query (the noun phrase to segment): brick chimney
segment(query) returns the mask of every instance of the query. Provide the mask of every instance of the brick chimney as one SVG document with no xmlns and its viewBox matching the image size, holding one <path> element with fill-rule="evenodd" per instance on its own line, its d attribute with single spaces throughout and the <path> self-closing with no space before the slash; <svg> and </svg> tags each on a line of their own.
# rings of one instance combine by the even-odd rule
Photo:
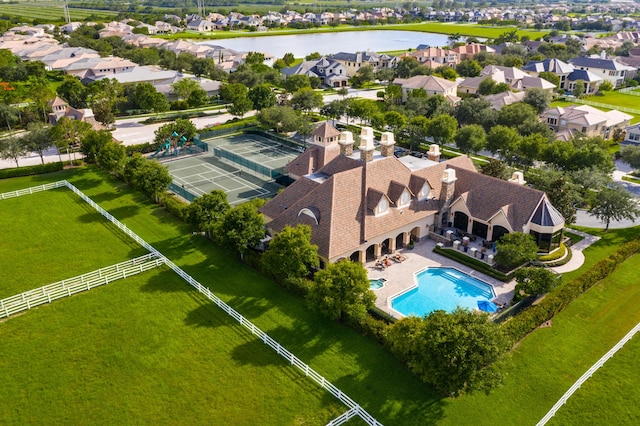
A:
<svg viewBox="0 0 640 426">
<path fill-rule="evenodd" d="M 362 127 L 360 139 L 361 139 L 361 143 L 359 148 L 360 152 L 360 157 L 361 161 L 368 162 L 373 161 L 374 147 L 374 136 L 373 129 L 369 127 Z"/>
<path fill-rule="evenodd" d="M 381 148 L 381 152 L 382 156 L 386 157 L 390 157 L 394 155 L 394 145 L 395 147 L 394 134 L 391 132 L 383 132 L 381 135 L 381 143 L 380 141 Z"/>
<path fill-rule="evenodd" d="M 429 150 L 427 153 L 428 159 L 432 161 L 439 162 L 441 154 L 440 149 L 438 144 L 432 144 L 429 146 Z"/>
<path fill-rule="evenodd" d="M 339 137 L 340 154 L 345 156 L 349 156 L 353 154 L 353 144 L 354 144 L 352 132 L 348 131 L 342 131 Z"/>
</svg>

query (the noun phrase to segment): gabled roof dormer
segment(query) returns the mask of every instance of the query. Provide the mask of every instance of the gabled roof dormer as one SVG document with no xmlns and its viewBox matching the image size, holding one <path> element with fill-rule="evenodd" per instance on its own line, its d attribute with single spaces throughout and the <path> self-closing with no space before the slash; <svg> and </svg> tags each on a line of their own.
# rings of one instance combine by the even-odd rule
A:
<svg viewBox="0 0 640 426">
<path fill-rule="evenodd" d="M 392 202 L 387 195 L 373 188 L 369 188 L 367 192 L 367 206 L 369 210 L 373 212 L 374 216 L 380 216 L 389 213 L 389 208 Z"/>
</svg>

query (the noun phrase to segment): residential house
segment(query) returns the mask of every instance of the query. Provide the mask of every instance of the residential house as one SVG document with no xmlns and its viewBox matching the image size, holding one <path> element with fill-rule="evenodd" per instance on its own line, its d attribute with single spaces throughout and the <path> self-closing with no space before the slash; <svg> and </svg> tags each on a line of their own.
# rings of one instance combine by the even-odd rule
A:
<svg viewBox="0 0 640 426">
<path fill-rule="evenodd" d="M 526 94 L 527 93 L 523 91 L 519 92 L 506 91 L 504 92 L 485 96 L 485 99 L 489 101 L 493 110 L 500 110 L 504 106 L 523 101 Z"/>
<path fill-rule="evenodd" d="M 521 70 L 517 68 L 491 65 L 487 65 L 482 71 L 480 77 L 470 77 L 462 81 L 458 87 L 458 92 L 466 94 L 476 94 L 482 82 L 489 77 L 496 83 L 505 83 L 513 90 L 523 91 L 534 88 L 539 88 L 551 92 L 555 89 L 555 85 L 539 77 L 532 77 Z"/>
<path fill-rule="evenodd" d="M 397 65 L 398 58 L 397 57 L 385 54 L 381 54 L 371 51 L 364 52 L 349 53 L 343 52 L 330 56 L 329 59 L 339 62 L 345 66 L 347 75 L 349 78 L 355 75 L 362 66 L 371 65 L 376 72 L 382 69 L 393 68 Z"/>
<path fill-rule="evenodd" d="M 635 68 L 624 65 L 613 59 L 607 59 L 602 55 L 596 58 L 584 56 L 574 58 L 569 61 L 576 69 L 585 70 L 590 72 L 602 78 L 606 81 L 610 81 L 615 89 L 616 88 L 623 86 L 626 79 L 634 77 L 637 71 Z M 602 52 L 606 55 L 606 52 Z"/>
<path fill-rule="evenodd" d="M 482 52 L 495 53 L 495 50 L 487 45 L 475 43 L 472 43 L 460 46 L 450 49 L 454 52 L 457 53 L 460 61 L 468 59 L 472 59 L 475 54 Z"/>
<path fill-rule="evenodd" d="M 640 123 L 636 123 L 625 128 L 625 137 L 621 144 L 628 145 L 640 146 Z"/>
<path fill-rule="evenodd" d="M 557 107 L 546 110 L 542 115 L 543 119 L 552 130 L 557 133 L 568 131 L 575 133 L 579 133 L 589 136 L 599 136 L 607 139 L 612 136 L 615 129 L 624 129 L 628 127 L 633 116 L 614 110 L 605 112 L 587 105 L 576 105 L 564 107 Z"/>
<path fill-rule="evenodd" d="M 285 78 L 294 75 L 305 75 L 309 77 L 317 77 L 321 79 L 323 85 L 330 87 L 346 87 L 348 84 L 348 80 L 346 68 L 343 64 L 330 58 L 323 57 L 318 60 L 305 61 L 295 66 L 283 69 L 281 71 Z"/>
<path fill-rule="evenodd" d="M 303 168 L 296 181 L 260 208 L 272 233 L 277 233 L 287 226 L 305 224 L 311 227 L 311 242 L 316 245 L 324 264 L 346 259 L 362 262 L 373 260 L 420 239 L 427 238 L 435 226 L 450 226 L 488 240 L 496 240 L 507 233 L 524 232 L 536 238 L 540 252 L 549 252 L 559 247 L 564 221 L 561 215 L 551 204 L 543 192 L 512 181 L 505 181 L 478 173 L 469 157 L 463 156 L 440 162 L 439 146 L 432 145 L 428 160 L 411 156 L 395 158 L 393 133 L 387 132 L 382 133 L 379 151 L 374 145 L 373 129 L 363 127 L 359 149 L 353 151 L 353 135 L 349 132 L 339 132 L 325 128 L 314 134 L 313 158 L 306 151 L 291 162 Z"/>
<path fill-rule="evenodd" d="M 581 81 L 585 84 L 585 94 L 592 94 L 597 92 L 600 85 L 604 80 L 596 74 L 586 70 L 577 69 L 571 64 L 566 63 L 558 59 L 550 58 L 540 61 L 530 61 L 521 69 L 533 76 L 537 76 L 542 72 L 551 72 L 560 78 L 559 88 L 569 92 L 573 92 L 576 82 Z"/>
<path fill-rule="evenodd" d="M 68 103 L 61 98 L 56 96 L 53 100 L 49 102 L 52 112 L 48 114 L 49 123 L 55 126 L 62 117 L 66 117 L 70 119 L 89 123 L 94 130 L 105 129 L 102 125 L 96 121 L 92 110 L 88 108 L 78 109 L 70 107 Z"/>
<path fill-rule="evenodd" d="M 213 30 L 214 26 L 212 22 L 208 20 L 204 19 L 195 19 L 186 24 L 186 28 L 189 30 L 201 32 L 209 32 Z"/>
<path fill-rule="evenodd" d="M 417 60 L 421 64 L 429 68 L 436 68 L 443 66 L 455 67 L 459 62 L 459 55 L 454 51 L 437 47 L 425 47 L 425 48 L 403 54 L 401 57 L 411 57 Z"/>
<path fill-rule="evenodd" d="M 460 99 L 456 94 L 458 83 L 434 76 L 419 75 L 406 79 L 397 78 L 393 80 L 393 84 L 401 86 L 402 90 L 402 98 L 403 102 L 406 102 L 410 92 L 414 90 L 424 90 L 428 96 L 441 95 L 445 97 L 453 105 L 457 104 Z"/>
<path fill-rule="evenodd" d="M 105 77 L 113 78 L 120 73 L 129 71 L 138 66 L 133 61 L 116 57 L 107 57 L 103 58 L 85 58 L 74 62 L 62 70 L 68 74 L 77 76 L 86 83 Z"/>
</svg>

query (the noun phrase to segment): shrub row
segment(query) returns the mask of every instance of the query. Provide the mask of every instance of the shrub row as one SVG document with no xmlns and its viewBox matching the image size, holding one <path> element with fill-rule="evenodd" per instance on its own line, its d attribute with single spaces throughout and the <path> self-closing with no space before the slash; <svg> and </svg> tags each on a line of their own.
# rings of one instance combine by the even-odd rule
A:
<svg viewBox="0 0 640 426">
<path fill-rule="evenodd" d="M 512 274 L 505 274 L 492 268 L 491 266 L 477 259 L 472 258 L 462 253 L 452 249 L 440 248 L 436 246 L 434 252 L 442 255 L 465 265 L 494 278 L 504 282 L 507 282 L 514 278 Z"/>
<path fill-rule="evenodd" d="M 131 156 L 136 153 L 144 154 L 154 152 L 160 147 L 161 143 L 151 143 L 147 142 L 141 144 L 125 146 L 127 156 Z"/>
<path fill-rule="evenodd" d="M 160 202 L 166 209 L 170 213 L 181 220 L 186 222 L 187 216 L 187 212 L 188 204 L 177 197 L 177 196 L 166 193 L 161 197 Z"/>
<path fill-rule="evenodd" d="M 37 165 L 31 166 L 27 166 L 15 168 L 5 169 L 0 170 L 0 179 L 34 175 L 45 173 L 53 172 L 63 170 L 64 164 L 61 162 L 56 162 L 54 163 L 48 163 Z"/>
<path fill-rule="evenodd" d="M 162 122 L 173 121 L 177 119 L 186 119 L 206 116 L 206 113 L 202 111 L 194 111 L 190 112 L 178 114 L 174 114 L 159 116 L 150 117 L 141 122 L 144 124 L 150 124 Z"/>
<path fill-rule="evenodd" d="M 583 274 L 569 282 L 555 289 L 544 298 L 541 302 L 519 315 L 504 323 L 505 332 L 516 341 L 520 340 L 544 322 L 549 320 L 563 309 L 573 300 L 613 272 L 620 264 L 633 255 L 640 252 L 640 240 L 635 240 L 626 243 L 619 248 L 609 258 L 599 261 Z"/>
<path fill-rule="evenodd" d="M 570 261 L 572 257 L 572 250 L 569 248 L 567 248 L 567 255 L 563 258 L 560 260 L 554 262 L 550 262 L 543 264 L 547 267 L 555 267 L 564 265 Z"/>
<path fill-rule="evenodd" d="M 563 257 L 567 251 L 567 247 L 562 243 L 561 242 L 560 247 L 560 248 L 552 253 L 545 255 L 540 256 L 539 255 L 538 260 L 542 262 L 547 262 L 557 260 Z"/>
</svg>

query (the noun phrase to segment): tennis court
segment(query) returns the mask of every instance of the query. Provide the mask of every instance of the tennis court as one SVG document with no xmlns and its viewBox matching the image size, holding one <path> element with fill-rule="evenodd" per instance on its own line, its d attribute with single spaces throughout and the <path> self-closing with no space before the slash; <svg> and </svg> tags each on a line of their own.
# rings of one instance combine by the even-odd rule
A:
<svg viewBox="0 0 640 426">
<path fill-rule="evenodd" d="M 300 153 L 296 150 L 282 145 L 258 135 L 247 135 L 243 134 L 207 140 L 206 142 L 213 147 L 209 152 L 196 156 L 183 158 L 164 163 L 173 177 L 173 185 L 171 189 L 189 200 L 215 190 L 223 190 L 227 195 L 229 203 L 235 205 L 256 198 L 268 198 L 273 196 L 283 187 L 273 180 L 284 174 L 283 167 Z"/>
</svg>

